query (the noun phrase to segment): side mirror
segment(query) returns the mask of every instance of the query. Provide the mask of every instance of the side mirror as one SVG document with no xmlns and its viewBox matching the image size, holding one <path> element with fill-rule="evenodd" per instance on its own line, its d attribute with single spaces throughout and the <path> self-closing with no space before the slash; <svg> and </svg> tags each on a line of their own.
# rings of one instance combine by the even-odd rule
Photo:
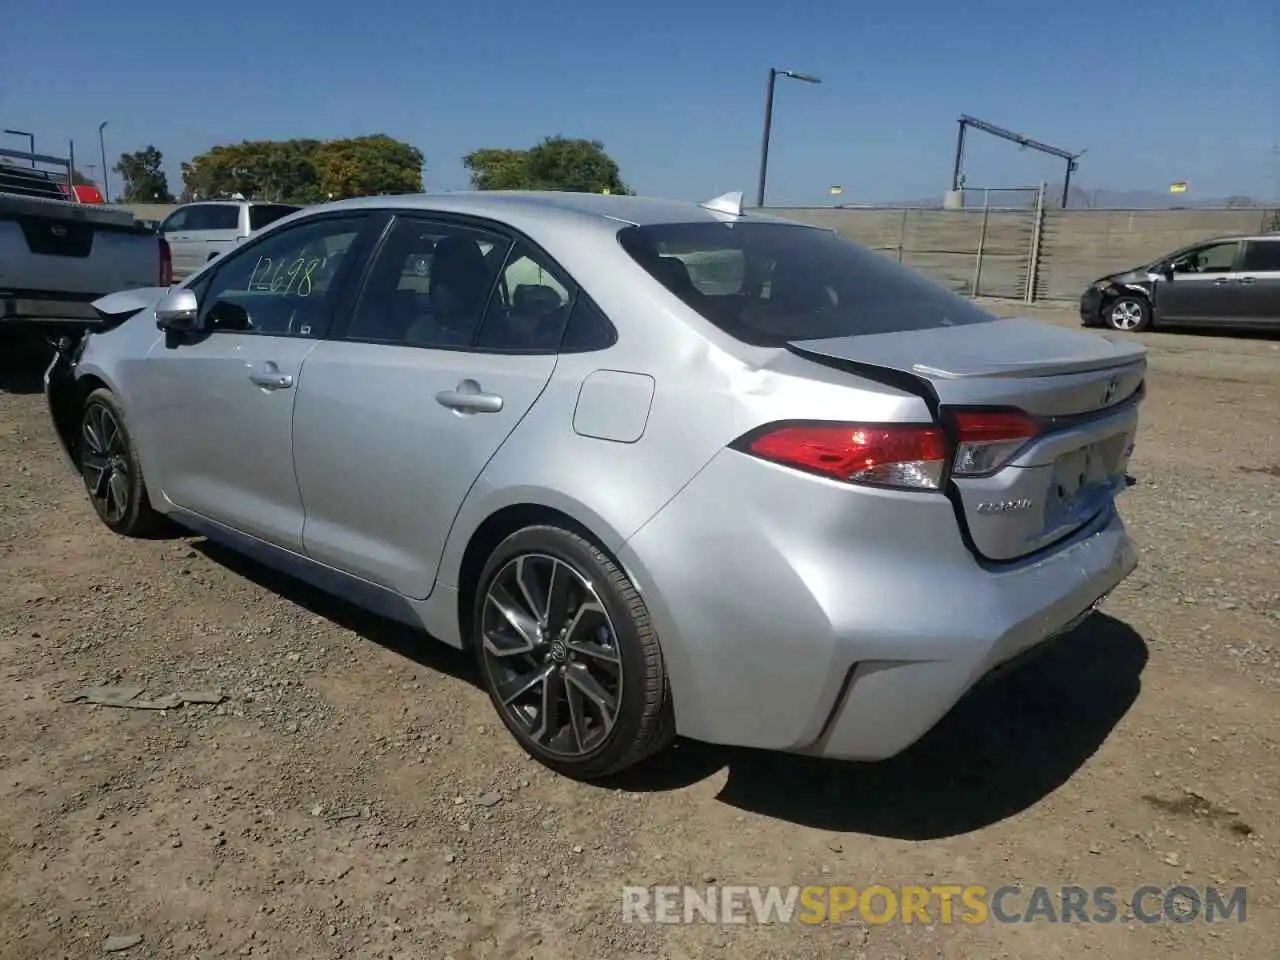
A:
<svg viewBox="0 0 1280 960">
<path fill-rule="evenodd" d="M 177 332 L 189 332 L 197 330 L 199 326 L 199 305 L 195 292 L 185 288 L 178 288 L 168 292 L 155 306 L 158 329 Z"/>
<path fill-rule="evenodd" d="M 1165 280 L 1169 281 L 1173 280 L 1175 273 L 1174 267 L 1172 263 L 1167 262 L 1161 264 L 1157 267 L 1157 271 Z"/>
</svg>

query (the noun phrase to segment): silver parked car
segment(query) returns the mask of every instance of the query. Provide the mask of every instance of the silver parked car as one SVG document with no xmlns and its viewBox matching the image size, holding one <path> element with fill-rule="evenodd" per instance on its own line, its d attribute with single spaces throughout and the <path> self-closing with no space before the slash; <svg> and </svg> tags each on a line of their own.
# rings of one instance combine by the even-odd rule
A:
<svg viewBox="0 0 1280 960">
<path fill-rule="evenodd" d="M 173 210 L 160 225 L 159 231 L 170 246 L 175 278 L 181 279 L 200 269 L 205 263 L 230 250 L 254 233 L 272 223 L 301 209 L 299 205 L 250 201 L 220 200 L 184 204 Z"/>
<path fill-rule="evenodd" d="M 149 531 L 161 516 L 474 654 L 497 712 L 521 745 L 550 768 L 587 779 L 631 766 L 680 734 L 707 741 L 844 758 L 889 758 L 919 739 L 983 674 L 1079 622 L 1138 563 L 1113 501 L 1124 486 L 1144 389 L 1145 349 L 1085 332 L 997 318 L 918 275 L 827 230 L 740 210 L 740 195 L 697 205 L 631 197 L 549 193 L 456 194 L 347 200 L 283 219 L 174 289 L 114 294 L 97 304 L 118 326 L 64 349 L 45 375 L 55 427 L 104 524 L 125 536 Z"/>
</svg>

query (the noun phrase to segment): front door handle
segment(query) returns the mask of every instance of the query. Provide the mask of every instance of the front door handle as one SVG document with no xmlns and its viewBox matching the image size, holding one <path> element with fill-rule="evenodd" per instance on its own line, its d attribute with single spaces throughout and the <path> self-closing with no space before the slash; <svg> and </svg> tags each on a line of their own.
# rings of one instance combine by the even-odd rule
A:
<svg viewBox="0 0 1280 960">
<path fill-rule="evenodd" d="M 292 375 L 280 372 L 275 363 L 267 362 L 261 369 L 250 372 L 249 377 L 250 382 L 266 390 L 274 390 L 291 388 L 295 382 Z"/>
<path fill-rule="evenodd" d="M 1249 277 L 1241 277 L 1238 282 L 1242 284 L 1252 284 L 1256 281 L 1255 277 L 1247 276 Z"/>
<path fill-rule="evenodd" d="M 1229 278 L 1218 278 L 1213 281 L 1214 286 L 1219 286 L 1227 284 L 1233 281 Z"/>
<path fill-rule="evenodd" d="M 470 379 L 464 379 L 458 383 L 455 389 L 441 391 L 436 394 L 436 399 L 441 405 L 460 413 L 497 413 L 503 409 L 503 398 L 498 395 L 484 392 L 478 382 Z"/>
</svg>

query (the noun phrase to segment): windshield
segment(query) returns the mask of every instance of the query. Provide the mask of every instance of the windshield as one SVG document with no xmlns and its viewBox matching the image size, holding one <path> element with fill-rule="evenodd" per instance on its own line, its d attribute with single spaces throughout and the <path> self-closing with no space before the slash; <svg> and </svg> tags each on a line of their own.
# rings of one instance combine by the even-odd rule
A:
<svg viewBox="0 0 1280 960">
<path fill-rule="evenodd" d="M 629 227 L 619 231 L 619 242 L 637 263 L 708 321 L 743 342 L 759 346 L 781 346 L 790 341 L 905 331 L 994 321 L 996 317 L 909 268 L 825 230 L 798 224 L 735 222 L 698 222 Z"/>
</svg>

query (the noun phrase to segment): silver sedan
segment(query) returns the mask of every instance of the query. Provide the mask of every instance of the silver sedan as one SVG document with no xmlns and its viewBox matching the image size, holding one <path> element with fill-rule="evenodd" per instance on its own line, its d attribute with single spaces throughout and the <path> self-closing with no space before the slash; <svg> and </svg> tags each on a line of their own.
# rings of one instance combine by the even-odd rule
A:
<svg viewBox="0 0 1280 960">
<path fill-rule="evenodd" d="M 1028 321 L 999 319 L 905 268 L 823 229 L 742 210 L 740 194 L 696 204 L 617 196 L 499 192 L 357 199 L 306 210 L 277 222 L 174 288 L 118 293 L 96 303 L 109 329 L 65 345 L 45 375 L 52 421 L 101 521 L 128 536 L 150 532 L 162 517 L 475 655 L 494 708 L 522 747 L 547 766 L 575 778 L 598 778 L 639 762 L 681 734 L 699 740 L 852 759 L 885 759 L 914 743 L 986 672 L 1078 623 L 1138 563 L 1116 507 L 1133 446 L 1147 363 L 1141 346 Z"/>
</svg>

